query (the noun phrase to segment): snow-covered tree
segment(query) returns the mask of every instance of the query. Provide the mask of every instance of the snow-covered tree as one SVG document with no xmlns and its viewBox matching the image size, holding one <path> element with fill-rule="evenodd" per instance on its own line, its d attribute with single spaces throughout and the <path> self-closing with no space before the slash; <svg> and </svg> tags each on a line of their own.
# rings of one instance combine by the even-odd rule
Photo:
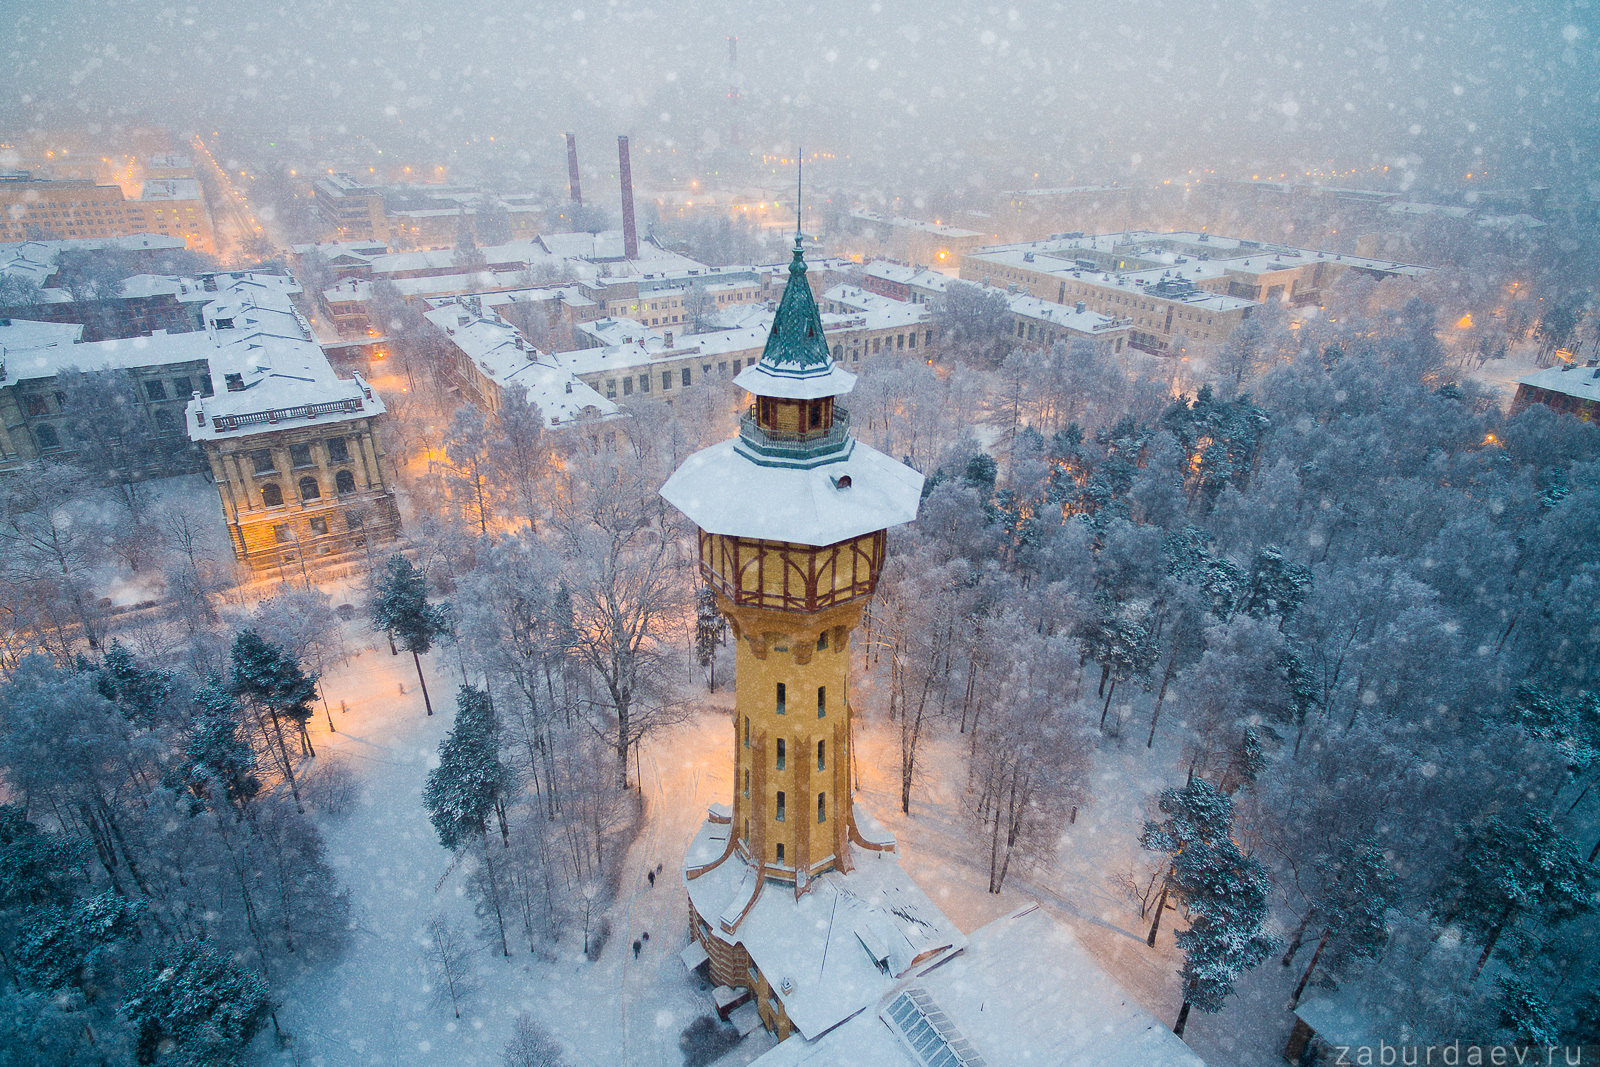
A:
<svg viewBox="0 0 1600 1067">
<path fill-rule="evenodd" d="M 412 654 L 425 701 L 426 712 L 430 717 L 433 712 L 420 662 L 420 654 L 428 652 L 436 639 L 451 632 L 448 605 L 435 606 L 428 602 L 425 578 L 405 556 L 397 554 L 389 558 L 369 606 L 372 629 L 387 632 Z"/>
<path fill-rule="evenodd" d="M 229 690 L 254 716 L 256 726 L 299 804 L 299 798 L 293 760 L 287 748 L 283 727 L 286 720 L 298 734 L 303 752 L 313 754 L 306 725 L 313 713 L 317 676 L 306 674 L 295 659 L 282 648 L 266 641 L 251 627 L 238 632 L 230 652 Z"/>
<path fill-rule="evenodd" d="M 1530 810 L 1508 820 L 1496 815 L 1463 832 L 1460 859 L 1450 866 L 1432 901 L 1432 916 L 1441 927 L 1456 926 L 1483 948 L 1472 973 L 1480 975 L 1502 935 L 1524 917 L 1552 925 L 1593 910 L 1600 871 L 1577 855 L 1566 838 L 1543 812 Z"/>
<path fill-rule="evenodd" d="M 429 772 L 421 798 L 443 847 L 455 850 L 472 834 L 486 834 L 488 817 L 497 810 L 507 785 L 506 771 L 500 762 L 500 734 L 490 699 L 485 692 L 469 685 L 459 689 L 455 723 L 439 748 L 440 765 Z"/>
<path fill-rule="evenodd" d="M 152 962 L 142 983 L 131 994 L 121 1009 L 135 1030 L 138 1058 L 141 1063 L 170 1064 L 174 1067 L 232 1067 L 244 1063 L 249 1043 L 271 1017 L 275 1007 L 264 982 L 203 939 L 192 939 Z"/>
<path fill-rule="evenodd" d="M 1181 1036 L 1192 1007 L 1211 1014 L 1221 1010 L 1238 976 L 1263 961 L 1277 942 L 1262 930 L 1270 914 L 1267 902 L 1268 877 L 1260 862 L 1242 853 L 1232 838 L 1232 801 L 1204 780 L 1195 778 L 1185 788 L 1164 790 L 1158 804 L 1167 817 L 1162 823 L 1146 822 L 1140 841 L 1145 848 L 1166 853 L 1171 861 L 1149 940 L 1153 941 L 1168 891 L 1175 893 L 1190 913 L 1190 926 L 1176 935 L 1177 944 L 1184 953 L 1183 1003 L 1173 1031 Z"/>
</svg>

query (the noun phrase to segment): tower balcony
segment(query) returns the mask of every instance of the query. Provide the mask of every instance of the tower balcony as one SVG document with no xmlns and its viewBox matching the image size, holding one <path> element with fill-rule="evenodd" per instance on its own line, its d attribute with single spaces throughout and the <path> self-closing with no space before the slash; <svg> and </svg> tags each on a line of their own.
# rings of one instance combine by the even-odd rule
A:
<svg viewBox="0 0 1600 1067">
<path fill-rule="evenodd" d="M 844 407 L 829 403 L 829 418 L 823 427 L 815 429 L 780 429 L 758 416 L 757 409 L 753 406 L 742 416 L 739 431 L 739 445 L 753 461 L 766 465 L 781 466 L 814 466 L 848 456 L 850 450 L 849 413 Z"/>
</svg>

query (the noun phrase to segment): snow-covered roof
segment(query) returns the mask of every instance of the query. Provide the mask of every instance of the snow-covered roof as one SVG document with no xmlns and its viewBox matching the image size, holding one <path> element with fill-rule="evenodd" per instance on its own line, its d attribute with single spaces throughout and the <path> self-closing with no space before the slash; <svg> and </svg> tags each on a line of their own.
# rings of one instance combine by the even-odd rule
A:
<svg viewBox="0 0 1600 1067">
<path fill-rule="evenodd" d="M 1017 315 L 1050 323 L 1070 331 L 1086 334 L 1094 334 L 1123 327 L 1128 323 L 1089 310 L 1077 311 L 1075 307 L 1046 301 L 1022 293 L 1008 294 L 1007 298 L 1011 311 Z"/>
<path fill-rule="evenodd" d="M 64 348 L 76 345 L 80 340 L 85 327 L 81 324 L 47 322 L 10 318 L 0 320 L 0 365 L 4 365 L 5 373 L 0 382 L 16 381 L 18 377 L 34 377 L 35 375 L 16 375 L 12 371 L 19 358 L 41 349 Z"/>
<path fill-rule="evenodd" d="M 1518 384 L 1546 390 L 1578 398 L 1589 402 L 1600 403 L 1600 368 L 1579 366 L 1575 364 L 1559 364 L 1559 365 L 1533 372 L 1518 379 Z"/>
<path fill-rule="evenodd" d="M 862 221 L 925 232 L 943 237 L 956 239 L 985 236 L 982 232 L 902 217 L 888 216 L 865 210 L 851 211 L 851 217 Z"/>
<path fill-rule="evenodd" d="M 690 456 L 661 487 L 660 494 L 698 526 L 711 533 L 822 546 L 915 520 L 925 476 L 880 452 L 846 437 L 839 459 L 814 467 L 794 468 L 761 464 L 739 447 L 740 438 L 720 442 Z"/>
<path fill-rule="evenodd" d="M 425 317 L 446 334 L 450 341 L 500 387 L 523 386 L 530 401 L 536 403 L 552 428 L 587 418 L 615 416 L 618 406 L 575 377 L 571 369 L 561 365 L 526 341 L 514 327 L 491 311 L 486 317 L 465 305 L 458 303 L 444 305 L 426 313 Z"/>
<path fill-rule="evenodd" d="M 904 871 L 894 853 L 851 847 L 852 870 L 847 874 L 831 871 L 818 876 L 797 900 L 792 887 L 768 883 L 731 934 L 713 919 L 712 936 L 742 944 L 801 1035 L 812 1039 L 870 1006 L 919 960 L 924 961 L 967 944 L 962 934 Z M 715 918 L 731 908 L 740 913 L 755 888 L 754 869 L 736 854 L 686 883 L 697 913 Z M 689 861 L 721 854 L 731 825 L 707 820 L 690 848 Z"/>
<path fill-rule="evenodd" d="M 928 269 L 882 260 L 875 260 L 864 267 L 863 274 L 931 292 L 944 292 L 949 280 L 947 276 Z"/>
<path fill-rule="evenodd" d="M 138 200 L 145 201 L 201 200 L 201 193 L 198 180 L 191 178 L 166 178 L 145 181 L 141 187 Z"/>
<path fill-rule="evenodd" d="M 661 334 L 635 319 L 620 317 L 608 317 L 577 324 L 574 328 L 579 332 L 593 338 L 600 346 L 619 345 L 653 339 L 664 344 L 664 339 Z"/>
<path fill-rule="evenodd" d="M 817 1039 L 786 1041 L 753 1062 L 753 1067 L 922 1067 L 930 1063 L 1092 1065 L 1096 1067 L 1203 1067 L 1202 1061 L 1167 1025 L 1140 1005 L 1091 957 L 1071 931 L 1033 904 L 974 931 L 964 949 L 921 965 L 882 993 L 873 1006 Z M 948 1047 L 953 1058 L 940 1059 Z"/>
</svg>

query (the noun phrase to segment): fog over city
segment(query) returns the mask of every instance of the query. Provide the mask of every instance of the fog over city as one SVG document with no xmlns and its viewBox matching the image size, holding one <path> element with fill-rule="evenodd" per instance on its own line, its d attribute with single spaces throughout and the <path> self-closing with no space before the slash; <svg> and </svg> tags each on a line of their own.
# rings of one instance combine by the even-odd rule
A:
<svg viewBox="0 0 1600 1067">
<path fill-rule="evenodd" d="M 417 0 L 202 5 L 10 0 L 0 116 L 7 126 L 150 120 L 236 126 L 268 133 L 299 125 L 342 127 L 398 154 L 498 155 L 555 175 L 561 167 L 559 132 L 632 133 L 640 146 L 697 156 L 728 142 L 729 35 L 736 38 L 745 148 L 792 157 L 797 145 L 851 159 L 867 172 L 934 189 L 1046 183 L 1177 176 L 1193 168 L 1236 176 L 1348 172 L 1365 180 L 1386 166 L 1401 184 L 1451 185 L 1465 173 L 1550 185 L 1592 181 L 1600 132 L 1600 10 L 1585 0 L 1499 4 L 1405 0 L 1329 4 L 1196 2 L 983 4 L 944 0 L 770 4 L 742 2 L 518 4 Z"/>
<path fill-rule="evenodd" d="M 1600 0 L 917 2 L 334 0 L 0 0 L 0 1067 L 1450 1067 L 1600 1063 Z"/>
</svg>

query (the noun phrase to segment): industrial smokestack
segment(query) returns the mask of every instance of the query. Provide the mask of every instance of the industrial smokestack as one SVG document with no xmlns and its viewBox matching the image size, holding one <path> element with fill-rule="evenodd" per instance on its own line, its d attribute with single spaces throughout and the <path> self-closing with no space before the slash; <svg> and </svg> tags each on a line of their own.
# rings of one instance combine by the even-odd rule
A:
<svg viewBox="0 0 1600 1067">
<path fill-rule="evenodd" d="M 578 166 L 575 133 L 569 132 L 565 134 L 567 150 L 571 201 L 576 205 L 582 205 L 581 187 Z"/>
<path fill-rule="evenodd" d="M 622 219 L 625 259 L 634 260 L 638 258 L 638 245 L 635 222 L 633 191 L 628 136 L 619 134 L 618 141 L 622 209 Z"/>
</svg>

